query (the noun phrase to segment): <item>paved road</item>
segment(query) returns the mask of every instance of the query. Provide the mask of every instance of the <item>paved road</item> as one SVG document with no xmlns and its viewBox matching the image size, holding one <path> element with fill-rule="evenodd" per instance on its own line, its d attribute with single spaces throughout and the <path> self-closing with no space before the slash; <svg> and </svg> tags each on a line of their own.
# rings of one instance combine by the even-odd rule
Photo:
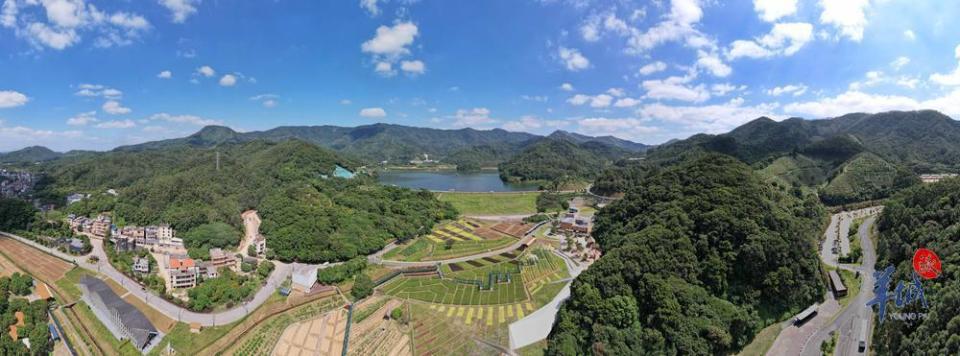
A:
<svg viewBox="0 0 960 356">
<path fill-rule="evenodd" d="M 572 277 L 563 281 L 558 281 L 553 283 L 566 283 L 566 285 L 551 301 L 539 309 L 519 320 L 509 325 L 509 340 L 511 349 L 515 350 L 542 340 L 546 339 L 550 332 L 563 301 L 569 297 L 570 293 L 570 285 L 573 279 L 589 266 L 577 263 L 564 254 L 554 251 L 552 251 L 563 259 Z"/>
<path fill-rule="evenodd" d="M 836 317 L 832 323 L 821 329 L 809 339 L 802 349 L 801 355 L 808 356 L 815 356 L 820 355 L 819 345 L 831 337 L 830 333 L 836 331 L 840 332 L 836 351 L 836 355 L 844 356 L 861 354 L 858 350 L 859 334 L 863 320 L 866 320 L 868 329 L 872 322 L 873 310 L 865 305 L 874 295 L 873 291 L 875 281 L 873 276 L 876 260 L 875 248 L 870 237 L 870 231 L 876 220 L 876 216 L 867 217 L 859 228 L 858 233 L 863 253 L 863 263 L 858 267 L 851 266 L 861 273 L 861 281 L 860 292 L 850 303 L 847 308 L 841 311 Z M 869 339 L 867 347 L 869 350 Z"/>
<path fill-rule="evenodd" d="M 382 260 L 378 262 L 385 267 L 392 268 L 423 267 L 433 266 L 439 264 L 446 264 L 462 262 L 487 257 L 492 257 L 500 254 L 518 249 L 521 245 L 534 239 L 534 235 L 528 235 L 509 246 L 499 249 L 472 255 L 462 257 L 433 261 L 411 262 L 402 261 Z"/>
</svg>

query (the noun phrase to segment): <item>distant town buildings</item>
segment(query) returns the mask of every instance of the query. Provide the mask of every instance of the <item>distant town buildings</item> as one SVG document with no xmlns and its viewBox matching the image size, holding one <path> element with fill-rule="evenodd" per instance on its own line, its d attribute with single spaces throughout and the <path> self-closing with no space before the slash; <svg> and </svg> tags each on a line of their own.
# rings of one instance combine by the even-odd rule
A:
<svg viewBox="0 0 960 356">
<path fill-rule="evenodd" d="M 68 206 L 81 201 L 89 197 L 89 194 L 75 193 L 71 194 L 66 197 L 67 204 Z"/>
<path fill-rule="evenodd" d="M 590 217 L 579 215 L 579 210 L 575 208 L 570 208 L 567 213 L 564 214 L 558 225 L 558 231 L 579 234 L 590 235 L 592 228 L 592 218 Z"/>
<path fill-rule="evenodd" d="M 942 173 L 938 174 L 920 174 L 920 178 L 923 183 L 934 183 L 938 182 L 943 179 L 957 177 L 959 174 L 949 173 Z"/>
<path fill-rule="evenodd" d="M 4 169 L 0 171 L 0 197 L 9 198 L 24 197 L 31 192 L 38 177 L 28 172 L 10 171 Z"/>
</svg>

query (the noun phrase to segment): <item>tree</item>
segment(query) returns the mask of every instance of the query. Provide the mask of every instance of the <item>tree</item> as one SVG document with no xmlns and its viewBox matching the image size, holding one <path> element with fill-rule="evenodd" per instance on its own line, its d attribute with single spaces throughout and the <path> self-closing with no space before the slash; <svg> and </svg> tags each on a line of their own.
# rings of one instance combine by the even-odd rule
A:
<svg viewBox="0 0 960 356">
<path fill-rule="evenodd" d="M 351 290 L 351 294 L 356 301 L 370 295 L 373 291 L 373 283 L 369 276 L 363 273 L 361 273 L 356 276 L 354 280 L 354 284 Z"/>
<path fill-rule="evenodd" d="M 247 255 L 250 257 L 257 257 L 256 248 L 254 245 L 250 245 L 247 249 Z"/>
<path fill-rule="evenodd" d="M 403 318 L 404 313 L 402 307 L 397 307 L 392 310 L 390 314 L 391 319 L 399 321 Z"/>
<path fill-rule="evenodd" d="M 444 248 L 448 250 L 450 250 L 453 246 L 455 242 L 451 239 L 449 239 L 444 241 Z"/>
<path fill-rule="evenodd" d="M 0 201 L 0 230 L 5 231 L 23 230 L 28 228 L 29 224 L 33 221 L 36 210 L 32 204 L 23 200 L 2 198 Z"/>
</svg>

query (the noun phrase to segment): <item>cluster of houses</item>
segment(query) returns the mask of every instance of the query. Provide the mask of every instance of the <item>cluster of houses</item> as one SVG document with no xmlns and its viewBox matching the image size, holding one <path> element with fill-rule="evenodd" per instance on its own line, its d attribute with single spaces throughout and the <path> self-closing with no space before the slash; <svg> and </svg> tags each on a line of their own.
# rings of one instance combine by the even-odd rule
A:
<svg viewBox="0 0 960 356">
<path fill-rule="evenodd" d="M 120 228 L 112 224 L 110 216 L 100 214 L 95 218 L 79 217 L 71 213 L 67 218 L 71 228 L 77 231 L 84 232 L 103 238 L 109 237 L 110 241 L 114 243 L 118 252 L 147 248 L 161 248 L 184 249 L 182 238 L 177 238 L 175 230 L 170 226 L 165 224 L 146 226 L 127 226 Z"/>
<path fill-rule="evenodd" d="M 23 197 L 32 189 L 37 178 L 32 174 L 28 172 L 10 171 L 4 169 L 0 171 L 0 187 L 0 197 L 7 198 Z"/>
<path fill-rule="evenodd" d="M 252 264 L 258 262 L 253 257 L 244 257 L 240 258 L 219 248 L 214 248 L 209 250 L 210 258 L 208 261 L 196 260 L 191 258 L 186 255 L 176 254 L 169 254 L 165 255 L 166 262 L 162 264 L 166 270 L 168 288 L 178 289 L 195 287 L 202 279 L 207 279 L 216 278 L 220 276 L 219 270 L 226 268 L 236 272 L 240 270 L 241 263 L 248 263 Z"/>
<path fill-rule="evenodd" d="M 568 234 L 588 236 L 592 230 L 592 217 L 588 216 L 579 215 L 579 209 L 571 207 L 560 219 L 557 228 L 557 232 Z"/>
</svg>

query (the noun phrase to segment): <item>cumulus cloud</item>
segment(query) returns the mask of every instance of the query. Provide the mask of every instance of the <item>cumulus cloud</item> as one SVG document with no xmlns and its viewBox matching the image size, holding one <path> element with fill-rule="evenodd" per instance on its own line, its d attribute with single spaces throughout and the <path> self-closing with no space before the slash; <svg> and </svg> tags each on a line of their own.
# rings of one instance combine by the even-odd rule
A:
<svg viewBox="0 0 960 356">
<path fill-rule="evenodd" d="M 231 74 L 227 74 L 223 76 L 222 76 L 220 80 L 219 81 L 219 85 L 226 87 L 230 87 L 235 85 L 237 82 L 237 78 L 235 75 Z"/>
<path fill-rule="evenodd" d="M 640 104 L 641 102 L 640 100 L 627 97 L 629 98 L 621 98 L 616 101 L 613 105 L 615 107 L 622 108 L 633 107 Z"/>
<path fill-rule="evenodd" d="M 79 90 L 73 95 L 87 97 L 101 97 L 109 99 L 118 99 L 122 97 L 123 93 L 122 91 L 99 84 L 81 84 L 78 86 Z"/>
<path fill-rule="evenodd" d="M 205 77 L 213 77 L 216 73 L 214 69 L 212 67 L 208 66 L 203 66 L 196 69 L 196 73 Z"/>
<path fill-rule="evenodd" d="M 710 98 L 710 94 L 704 84 L 694 86 L 686 84 L 693 79 L 689 76 L 681 77 L 672 76 L 662 80 L 649 80 L 643 81 L 641 85 L 647 92 L 645 96 L 647 98 L 661 100 L 677 100 L 691 102 L 704 102 Z"/>
<path fill-rule="evenodd" d="M 360 110 L 359 115 L 363 117 L 370 118 L 382 118 L 387 116 L 386 112 L 383 108 L 377 107 L 372 107 L 370 108 L 364 108 Z"/>
<path fill-rule="evenodd" d="M 727 83 L 719 83 L 711 85 L 710 90 L 712 94 L 719 96 L 724 96 L 731 92 L 738 91 L 742 91 L 746 89 L 745 85 L 738 86 Z"/>
<path fill-rule="evenodd" d="M 425 73 L 426 68 L 424 62 L 417 60 L 411 61 L 401 61 L 401 70 L 406 73 L 413 75 L 417 75 Z"/>
<path fill-rule="evenodd" d="M 573 91 L 574 89 L 573 85 L 569 83 L 562 83 L 560 87 L 561 90 L 568 91 Z"/>
<path fill-rule="evenodd" d="M 665 70 L 667 67 L 666 63 L 661 61 L 657 61 L 645 65 L 639 69 L 638 73 L 645 76 Z"/>
<path fill-rule="evenodd" d="M 378 16 L 381 12 L 378 6 L 378 0 L 360 0 L 360 6 L 365 10 L 372 16 Z"/>
<path fill-rule="evenodd" d="M 679 125 L 685 130 L 691 132 L 721 133 L 726 132 L 742 124 L 761 116 L 765 116 L 777 120 L 783 118 L 773 113 L 779 104 L 762 104 L 745 107 L 743 98 L 735 98 L 725 103 L 712 105 L 694 106 L 674 106 L 658 103 L 646 105 L 638 110 L 639 117 L 650 120 L 659 120 Z"/>
<path fill-rule="evenodd" d="M 869 6 L 870 0 L 820 0 L 819 5 L 823 10 L 820 17 L 820 22 L 823 24 L 831 25 L 839 32 L 838 36 L 845 37 L 853 41 L 858 42 L 862 40 L 864 29 L 867 24 L 866 11 Z"/>
<path fill-rule="evenodd" d="M 799 96 L 804 94 L 808 89 L 807 85 L 799 84 L 789 84 L 787 85 L 775 87 L 766 91 L 767 94 L 773 96 L 779 96 L 785 94 L 791 94 L 794 96 Z"/>
<path fill-rule="evenodd" d="M 898 71 L 903 67 L 910 63 L 910 58 L 903 56 L 901 56 L 896 59 L 890 63 L 890 66 L 896 71 Z"/>
<path fill-rule="evenodd" d="M 74 144 L 78 141 L 85 138 L 84 134 L 78 130 L 62 131 L 44 130 L 40 130 L 22 126 L 5 126 L 3 121 L 0 119 L 0 151 L 4 151 L 18 149 L 30 145 L 43 145 L 49 147 L 62 146 L 65 141 Z"/>
<path fill-rule="evenodd" d="M 406 48 L 413 43 L 419 31 L 417 26 L 411 22 L 400 22 L 392 26 L 380 26 L 376 31 L 375 37 L 361 44 L 361 48 L 364 53 L 370 53 L 375 55 L 392 56 L 396 56 L 408 54 L 410 49 Z"/>
<path fill-rule="evenodd" d="M 110 101 L 105 102 L 102 106 L 103 111 L 109 114 L 116 115 L 127 114 L 132 111 L 130 108 L 124 107 L 117 101 L 113 100 L 108 100 Z"/>
<path fill-rule="evenodd" d="M 10 108 L 22 106 L 26 104 L 30 100 L 27 96 L 19 92 L 10 90 L 2 90 L 0 93 L 0 108 Z"/>
<path fill-rule="evenodd" d="M 588 68 L 590 64 L 589 60 L 581 54 L 579 50 L 565 47 L 559 47 L 558 54 L 561 61 L 567 70 L 572 71 L 579 71 Z"/>
<path fill-rule="evenodd" d="M 133 121 L 128 119 L 126 120 L 118 120 L 108 121 L 102 122 L 96 125 L 97 128 L 112 129 L 123 129 L 135 127 L 136 123 Z"/>
<path fill-rule="evenodd" d="M 101 47 L 124 46 L 132 43 L 152 27 L 144 17 L 137 14 L 122 12 L 109 13 L 98 10 L 95 6 L 82 0 L 29 0 L 25 1 L 7 0 L 0 11 L 0 26 L 13 29 L 16 36 L 25 39 L 38 49 L 47 48 L 62 50 L 79 43 L 83 35 L 89 34 L 95 39 L 94 46 Z"/>
<path fill-rule="evenodd" d="M 85 126 L 89 124 L 94 123 L 99 121 L 95 116 L 97 111 L 89 111 L 91 112 L 86 112 L 78 114 L 76 116 L 69 118 L 66 123 L 72 126 Z"/>
<path fill-rule="evenodd" d="M 187 18 L 197 12 L 196 5 L 200 3 L 200 0 L 158 0 L 159 4 L 166 8 L 171 12 L 172 18 L 172 22 L 177 23 L 181 23 L 185 22 Z"/>
<path fill-rule="evenodd" d="M 734 41 L 726 52 L 726 56 L 728 60 L 734 60 L 741 57 L 756 58 L 764 58 L 778 55 L 789 56 L 794 54 L 813 39 L 813 26 L 808 23 L 776 23 L 769 33 L 754 40 L 738 40 Z"/>
<path fill-rule="evenodd" d="M 709 54 L 703 51 L 698 51 L 698 59 L 696 63 L 696 67 L 706 70 L 716 77 L 725 77 L 732 73 L 732 69 L 727 65 L 715 54 Z"/>
<path fill-rule="evenodd" d="M 592 96 L 588 95 L 581 94 L 577 94 L 566 101 L 572 105 L 579 106 L 589 104 L 590 107 L 597 108 L 602 108 L 609 107 L 614 99 L 613 96 L 606 94 L 600 94 Z"/>
<path fill-rule="evenodd" d="M 488 127 L 499 122 L 499 120 L 490 117 L 490 110 L 484 107 L 477 107 L 479 108 L 465 109 L 458 109 L 454 115 L 447 117 L 453 120 L 451 126 L 459 128 L 467 127 L 480 128 Z"/>
<path fill-rule="evenodd" d="M 158 73 L 157 78 L 164 79 L 168 79 L 172 78 L 172 72 L 168 70 L 165 70 Z"/>
<path fill-rule="evenodd" d="M 649 122 L 636 118 L 617 118 L 595 117 L 590 117 L 576 120 L 578 131 L 586 134 L 598 136 L 613 136 L 625 139 L 637 140 L 645 137 L 647 135 L 659 131 L 658 127 L 648 126 Z"/>
<path fill-rule="evenodd" d="M 797 0 L 754 0 L 754 7 L 760 18 L 768 22 L 773 22 L 779 19 L 796 13 L 797 9 Z"/>
<path fill-rule="evenodd" d="M 789 113 L 806 114 L 816 118 L 834 117 L 853 112 L 865 112 L 872 113 L 896 110 L 910 110 L 933 109 L 955 117 L 960 116 L 960 89 L 956 89 L 944 95 L 921 101 L 910 97 L 895 95 L 885 95 L 871 94 L 855 90 L 851 90 L 835 96 L 812 101 L 793 103 L 784 106 L 784 111 Z"/>
<path fill-rule="evenodd" d="M 930 81 L 943 86 L 960 86 L 960 45 L 957 45 L 954 51 L 955 58 L 958 60 L 958 64 L 956 68 L 951 72 L 945 73 L 935 73 L 930 76 Z"/>
<path fill-rule="evenodd" d="M 261 105 L 266 108 L 271 108 L 275 107 L 279 104 L 278 100 L 279 96 L 272 94 L 261 94 L 248 98 L 252 101 L 260 102 Z"/>
<path fill-rule="evenodd" d="M 542 128 L 556 128 L 565 126 L 569 124 L 567 121 L 561 120 L 545 120 L 532 115 L 526 115 L 517 120 L 504 123 L 501 127 L 509 131 L 524 131 L 522 132 L 538 130 Z"/>
<path fill-rule="evenodd" d="M 664 43 L 683 40 L 689 45 L 697 47 L 705 44 L 703 34 L 693 27 L 701 20 L 703 13 L 699 0 L 672 0 L 669 13 L 665 15 L 663 21 L 645 31 L 630 29 L 627 44 L 627 52 L 633 54 L 642 54 Z"/>
<path fill-rule="evenodd" d="M 904 38 L 905 38 L 910 41 L 914 41 L 916 38 L 916 37 L 915 33 L 911 30 L 906 30 L 903 32 Z"/>
</svg>

